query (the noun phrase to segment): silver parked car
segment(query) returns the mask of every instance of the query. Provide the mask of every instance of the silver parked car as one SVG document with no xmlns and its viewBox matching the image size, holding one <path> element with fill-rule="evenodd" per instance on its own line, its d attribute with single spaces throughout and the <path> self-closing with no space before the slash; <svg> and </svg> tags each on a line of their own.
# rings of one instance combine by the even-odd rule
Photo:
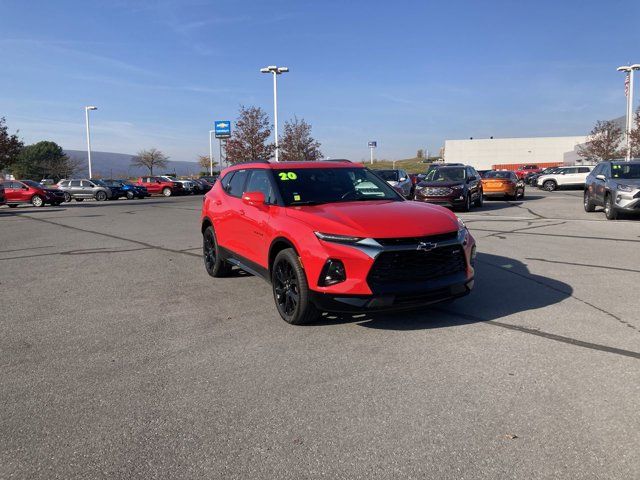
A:
<svg viewBox="0 0 640 480">
<path fill-rule="evenodd" d="M 103 201 L 112 198 L 113 194 L 112 190 L 108 186 L 99 185 L 87 179 L 67 179 L 59 181 L 58 188 L 64 192 L 65 201 L 69 202 L 73 199 L 79 202 L 83 201 L 85 199 L 94 199 L 98 201 Z"/>
<path fill-rule="evenodd" d="M 413 183 L 407 172 L 401 169 L 386 169 L 384 170 L 373 170 L 376 174 L 384 180 L 397 191 L 406 198 L 412 198 L 414 192 Z"/>
<path fill-rule="evenodd" d="M 628 162 L 623 160 L 617 161 L 606 161 L 599 163 L 586 179 L 584 194 L 584 208 L 586 212 L 593 212 L 596 206 L 603 206 L 606 218 L 610 220 L 616 220 L 621 212 L 640 214 L 640 158 Z"/>
</svg>

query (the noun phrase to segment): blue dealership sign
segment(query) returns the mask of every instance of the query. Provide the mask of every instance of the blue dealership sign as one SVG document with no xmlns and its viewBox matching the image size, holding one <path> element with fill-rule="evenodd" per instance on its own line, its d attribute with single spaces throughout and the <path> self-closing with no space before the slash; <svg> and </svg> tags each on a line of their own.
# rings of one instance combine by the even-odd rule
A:
<svg viewBox="0 0 640 480">
<path fill-rule="evenodd" d="M 215 138 L 229 138 L 231 135 L 231 121 L 216 121 L 214 125 Z"/>
</svg>

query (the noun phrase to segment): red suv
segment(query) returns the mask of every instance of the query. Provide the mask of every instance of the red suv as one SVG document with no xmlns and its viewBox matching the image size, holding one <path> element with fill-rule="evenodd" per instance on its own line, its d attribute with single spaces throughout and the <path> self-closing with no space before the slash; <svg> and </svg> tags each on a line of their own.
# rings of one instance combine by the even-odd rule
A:
<svg viewBox="0 0 640 480">
<path fill-rule="evenodd" d="M 42 207 L 46 204 L 57 206 L 64 202 L 64 193 L 55 189 L 49 189 L 37 182 L 30 180 L 12 180 L 3 182 L 5 192 L 6 202 L 10 207 L 14 208 L 23 203 L 29 203 L 36 207 Z"/>
<path fill-rule="evenodd" d="M 473 287 L 474 273 L 475 241 L 463 223 L 451 212 L 443 207 L 406 200 L 384 181 L 363 166 L 348 162 L 253 162 L 233 166 L 222 172 L 221 178 L 204 197 L 201 221 L 204 261 L 207 272 L 214 277 L 222 277 L 228 274 L 233 266 L 260 276 L 271 282 L 278 312 L 285 321 L 296 325 L 312 321 L 323 311 L 346 312 L 410 308 L 467 295 Z"/>
<path fill-rule="evenodd" d="M 147 176 L 143 177 L 139 177 L 136 184 L 140 186 L 144 186 L 147 190 L 149 194 L 161 194 L 166 197 L 173 195 L 179 194 L 183 192 L 183 186 L 180 182 L 171 180 L 158 176 Z"/>
</svg>

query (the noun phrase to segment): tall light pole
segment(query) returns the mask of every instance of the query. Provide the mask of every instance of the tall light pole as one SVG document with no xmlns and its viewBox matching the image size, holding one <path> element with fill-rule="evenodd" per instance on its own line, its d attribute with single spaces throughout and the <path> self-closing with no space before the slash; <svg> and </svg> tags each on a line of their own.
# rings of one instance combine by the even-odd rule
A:
<svg viewBox="0 0 640 480">
<path fill-rule="evenodd" d="M 87 145 L 88 159 L 89 178 L 92 178 L 92 173 L 91 152 L 90 132 L 89 123 L 89 110 L 97 110 L 97 106 L 85 106 L 86 128 Z"/>
<path fill-rule="evenodd" d="M 626 73 L 626 80 L 625 84 L 626 88 L 626 97 L 627 101 L 626 110 L 626 127 L 625 131 L 626 143 L 626 159 L 628 162 L 631 158 L 631 133 L 633 129 L 633 99 L 634 77 L 634 70 L 640 70 L 640 64 L 632 64 L 634 65 L 621 66 L 616 69 Z"/>
<path fill-rule="evenodd" d="M 212 142 L 212 136 L 215 132 L 215 130 L 210 130 L 209 133 L 209 150 L 210 170 L 210 176 L 213 176 L 213 163 Z"/>
<path fill-rule="evenodd" d="M 278 127 L 277 104 L 277 75 L 284 73 L 289 72 L 289 67 L 278 67 L 274 65 L 270 65 L 272 66 L 265 67 L 260 70 L 261 73 L 271 73 L 273 76 L 274 104 L 274 118 L 275 140 L 275 159 L 277 163 L 279 160 L 278 135 Z"/>
</svg>

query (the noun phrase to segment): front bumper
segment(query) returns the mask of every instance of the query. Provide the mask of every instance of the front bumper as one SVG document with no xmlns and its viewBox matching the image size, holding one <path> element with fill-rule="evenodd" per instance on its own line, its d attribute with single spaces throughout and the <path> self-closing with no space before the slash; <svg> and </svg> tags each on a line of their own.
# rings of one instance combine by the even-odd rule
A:
<svg viewBox="0 0 640 480">
<path fill-rule="evenodd" d="M 629 192 L 623 192 L 619 190 L 613 194 L 616 210 L 636 213 L 640 213 L 640 190 Z"/>
<path fill-rule="evenodd" d="M 325 293 L 314 291 L 309 292 L 311 302 L 321 311 L 333 312 L 352 313 L 364 311 L 386 311 L 418 308 L 424 306 L 469 295 L 474 285 L 474 278 L 468 279 L 464 273 L 450 276 L 452 278 L 443 278 L 433 282 L 430 288 L 418 291 L 414 290 L 400 291 L 392 294 L 374 295 L 344 295 Z"/>
<path fill-rule="evenodd" d="M 455 208 L 461 206 L 463 206 L 465 202 L 464 193 L 457 194 L 448 196 L 424 196 L 416 192 L 414 199 L 417 201 L 434 204 L 451 208 Z"/>
</svg>

